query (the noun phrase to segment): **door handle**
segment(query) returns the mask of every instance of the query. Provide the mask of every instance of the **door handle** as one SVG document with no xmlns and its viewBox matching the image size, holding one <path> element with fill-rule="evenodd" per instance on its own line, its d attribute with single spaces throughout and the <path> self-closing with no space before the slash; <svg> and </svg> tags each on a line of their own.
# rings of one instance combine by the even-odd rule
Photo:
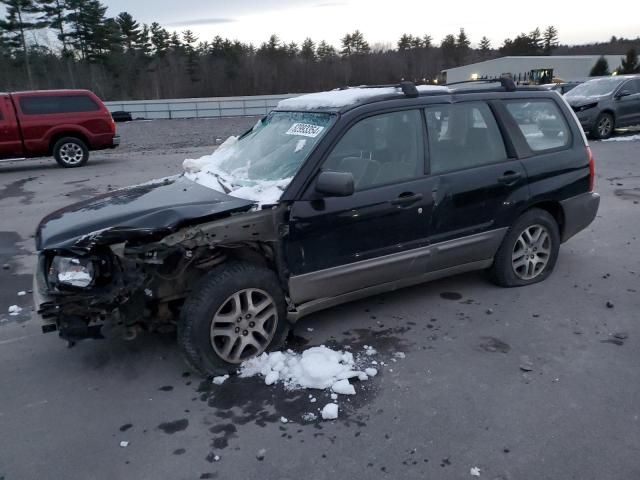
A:
<svg viewBox="0 0 640 480">
<path fill-rule="evenodd" d="M 423 195 L 419 193 L 412 193 L 406 192 L 408 193 L 403 193 L 395 199 L 390 202 L 392 205 L 403 206 L 407 206 L 412 204 L 422 199 Z"/>
<path fill-rule="evenodd" d="M 502 176 L 498 177 L 497 181 L 500 183 L 507 185 L 511 185 L 515 183 L 521 178 L 522 178 L 522 174 L 518 172 L 510 171 L 506 171 Z"/>
</svg>

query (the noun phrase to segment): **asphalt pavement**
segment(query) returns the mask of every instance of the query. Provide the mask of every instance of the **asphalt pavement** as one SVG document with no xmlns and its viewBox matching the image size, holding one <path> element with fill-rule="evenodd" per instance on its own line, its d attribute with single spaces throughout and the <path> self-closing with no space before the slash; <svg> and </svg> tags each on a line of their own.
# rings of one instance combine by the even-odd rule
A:
<svg viewBox="0 0 640 480">
<path fill-rule="evenodd" d="M 339 420 L 304 422 L 303 416 L 330 401 L 328 393 L 312 392 L 319 402 L 311 404 L 308 391 L 286 391 L 280 386 L 267 386 L 257 379 L 232 378 L 217 387 L 187 371 L 170 334 L 147 334 L 129 342 L 119 338 L 81 342 L 71 349 L 54 334 L 42 335 L 38 321 L 32 318 L 29 292 L 34 258 L 33 234 L 39 220 L 52 210 L 108 190 L 178 172 L 182 159 L 210 153 L 217 138 L 255 122 L 247 118 L 245 124 L 211 123 L 210 143 L 134 148 L 94 153 L 88 167 L 62 170 L 50 158 L 0 164 L 0 479 L 261 479 L 466 479 L 478 467 L 481 478 L 500 480 L 640 479 L 640 141 L 593 142 L 598 172 L 597 189 L 603 197 L 596 223 L 563 246 L 555 273 L 544 283 L 520 289 L 501 289 L 489 283 L 482 273 L 461 275 L 334 308 L 303 319 L 288 342 L 293 350 L 324 344 L 358 353 L 368 344 L 377 350 L 376 360 L 385 364 L 374 379 L 356 385 L 357 395 L 339 398 Z M 191 124 L 147 122 L 123 129 L 127 135 L 156 135 L 163 130 L 194 129 Z M 15 304 L 24 308 L 19 315 L 9 316 L 8 307 Z"/>
</svg>

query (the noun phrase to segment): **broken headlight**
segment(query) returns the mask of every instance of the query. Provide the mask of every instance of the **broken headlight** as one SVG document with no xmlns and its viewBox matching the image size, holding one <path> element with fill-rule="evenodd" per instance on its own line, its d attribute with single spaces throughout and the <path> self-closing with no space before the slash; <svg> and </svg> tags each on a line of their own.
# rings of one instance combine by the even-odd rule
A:
<svg viewBox="0 0 640 480">
<path fill-rule="evenodd" d="M 95 268 L 92 260 L 70 257 L 55 256 L 50 265 L 48 273 L 48 279 L 50 284 L 55 285 L 67 286 L 79 288 L 88 288 L 93 284 L 95 276 Z"/>
</svg>

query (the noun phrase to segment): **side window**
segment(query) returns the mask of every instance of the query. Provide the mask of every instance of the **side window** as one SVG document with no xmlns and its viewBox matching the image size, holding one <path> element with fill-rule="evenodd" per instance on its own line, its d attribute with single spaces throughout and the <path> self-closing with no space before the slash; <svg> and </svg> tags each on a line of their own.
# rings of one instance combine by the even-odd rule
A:
<svg viewBox="0 0 640 480">
<path fill-rule="evenodd" d="M 423 162 L 424 154 L 423 126 L 421 112 L 417 110 L 411 110 L 378 115 L 364 119 L 353 126 L 340 140 L 323 165 L 323 170 L 328 170 L 353 173 L 356 191 L 386 184 L 390 184 L 419 177 L 424 174 Z"/>
<path fill-rule="evenodd" d="M 98 111 L 99 107 L 91 98 L 85 95 L 76 95 L 54 96 L 32 96 L 19 98 L 20 107 L 24 115 L 69 113 Z"/>
<path fill-rule="evenodd" d="M 634 79 L 626 83 L 622 88 L 624 89 L 628 89 L 632 95 L 640 93 L 640 79 Z"/>
<path fill-rule="evenodd" d="M 517 123 L 531 150 L 538 152 L 567 146 L 570 141 L 570 134 L 568 125 L 556 103 L 549 99 L 532 99 L 530 100 L 514 100 L 505 102 L 508 111 Z"/>
<path fill-rule="evenodd" d="M 463 103 L 430 106 L 426 108 L 429 143 L 429 153 L 431 173 L 435 174 L 464 169 L 504 161 L 507 157 L 503 139 L 492 112 L 485 102 L 469 102 Z"/>
</svg>

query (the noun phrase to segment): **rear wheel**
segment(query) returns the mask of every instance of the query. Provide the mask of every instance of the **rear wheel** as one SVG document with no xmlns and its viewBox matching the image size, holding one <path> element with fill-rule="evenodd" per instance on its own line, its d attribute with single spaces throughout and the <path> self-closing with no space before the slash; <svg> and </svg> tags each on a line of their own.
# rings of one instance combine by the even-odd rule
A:
<svg viewBox="0 0 640 480">
<path fill-rule="evenodd" d="M 615 128 L 615 120 L 613 116 L 609 113 L 603 112 L 597 118 L 594 126 L 591 133 L 595 139 L 606 139 L 610 137 L 613 133 Z"/>
<path fill-rule="evenodd" d="M 560 235 L 558 225 L 554 218 L 546 211 L 539 209 L 531 209 L 523 214 L 508 231 L 495 257 L 491 272 L 492 279 L 500 286 L 509 287 L 524 286 L 542 281 L 548 277 L 553 270 L 558 257 L 560 242 Z"/>
<path fill-rule="evenodd" d="M 189 366 L 203 375 L 221 375 L 237 369 L 242 362 L 282 345 L 288 330 L 285 299 L 277 277 L 273 271 L 256 265 L 237 262 L 229 262 L 216 268 L 201 280 L 183 306 L 178 331 L 178 341 Z"/>
<path fill-rule="evenodd" d="M 56 142 L 53 148 L 53 154 L 55 159 L 60 166 L 67 168 L 74 168 L 82 166 L 86 164 L 89 158 L 89 151 L 85 143 L 81 139 L 74 137 L 64 137 Z"/>
</svg>

